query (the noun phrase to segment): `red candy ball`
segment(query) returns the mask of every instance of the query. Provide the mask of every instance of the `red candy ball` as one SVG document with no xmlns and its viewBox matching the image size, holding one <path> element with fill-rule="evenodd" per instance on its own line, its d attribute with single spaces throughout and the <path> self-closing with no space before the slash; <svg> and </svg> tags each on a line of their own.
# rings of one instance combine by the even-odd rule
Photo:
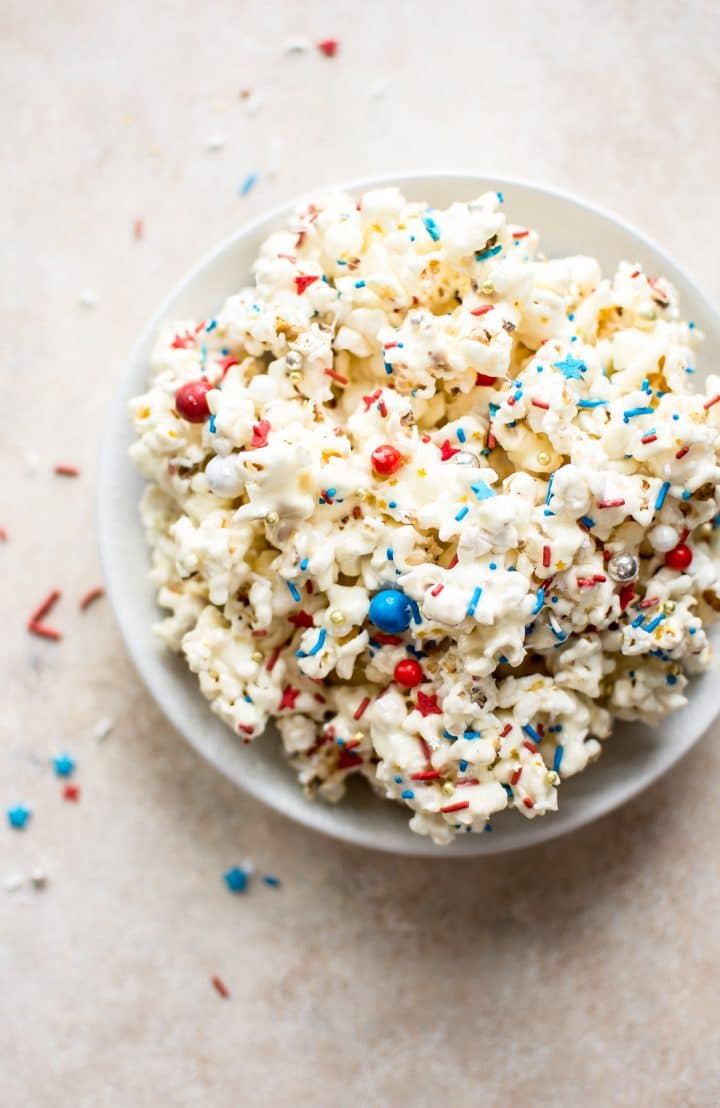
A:
<svg viewBox="0 0 720 1108">
<path fill-rule="evenodd" d="M 403 457 L 400 451 L 394 446 L 388 444 L 384 444 L 377 447 L 372 453 L 371 458 L 374 471 L 380 475 L 387 476 L 394 474 L 403 464 Z"/>
<path fill-rule="evenodd" d="M 680 571 L 686 570 L 691 564 L 693 557 L 692 551 L 686 544 L 681 542 L 677 546 L 670 550 L 665 555 L 665 564 L 671 568 Z"/>
<path fill-rule="evenodd" d="M 204 422 L 210 415 L 206 395 L 212 386 L 207 379 L 202 378 L 182 385 L 176 392 L 175 401 L 175 407 L 180 416 L 189 422 L 196 423 Z"/>
<path fill-rule="evenodd" d="M 412 688 L 420 684 L 424 679 L 424 675 L 421 666 L 416 660 L 410 658 L 406 658 L 399 661 L 395 667 L 394 672 L 395 682 L 408 688 Z"/>
</svg>

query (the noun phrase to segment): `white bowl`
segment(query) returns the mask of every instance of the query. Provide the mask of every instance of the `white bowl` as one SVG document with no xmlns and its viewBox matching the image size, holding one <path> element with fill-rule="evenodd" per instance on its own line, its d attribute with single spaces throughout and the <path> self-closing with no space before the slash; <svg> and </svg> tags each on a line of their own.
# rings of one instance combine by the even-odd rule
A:
<svg viewBox="0 0 720 1108">
<path fill-rule="evenodd" d="M 149 356 L 159 323 L 165 319 L 209 316 L 249 278 L 251 264 L 264 237 L 282 224 L 291 204 L 249 223 L 200 261 L 174 290 L 150 322 L 135 351 L 112 410 L 104 442 L 99 485 L 99 532 L 107 589 L 126 644 L 144 682 L 175 728 L 210 762 L 249 793 L 298 822 L 341 839 L 378 849 L 436 856 L 489 854 L 515 849 L 563 835 L 610 811 L 651 784 L 695 744 L 719 711 L 713 673 L 692 682 L 689 705 L 654 729 L 638 724 L 618 725 L 596 765 L 561 786 L 559 812 L 529 821 L 513 811 L 494 817 L 492 834 L 467 835 L 445 849 L 409 831 L 407 811 L 376 797 L 360 782 L 338 806 L 306 799 L 282 753 L 279 737 L 271 731 L 249 747 L 241 744 L 231 730 L 214 716 L 183 660 L 162 648 L 150 629 L 159 614 L 148 578 L 149 555 L 137 510 L 143 484 L 126 455 L 133 437 L 127 418 L 127 400 L 145 389 Z M 353 192 L 395 183 L 411 200 L 425 200 L 438 208 L 492 190 L 502 190 L 511 217 L 540 231 L 542 249 L 550 256 L 583 253 L 596 256 L 608 274 L 622 258 L 642 264 L 649 272 L 663 274 L 678 287 L 684 316 L 695 320 L 706 336 L 701 362 L 720 363 L 720 317 L 677 264 L 635 229 L 591 205 L 564 193 L 516 180 L 459 173 L 413 173 L 364 179 L 339 186 Z"/>
</svg>

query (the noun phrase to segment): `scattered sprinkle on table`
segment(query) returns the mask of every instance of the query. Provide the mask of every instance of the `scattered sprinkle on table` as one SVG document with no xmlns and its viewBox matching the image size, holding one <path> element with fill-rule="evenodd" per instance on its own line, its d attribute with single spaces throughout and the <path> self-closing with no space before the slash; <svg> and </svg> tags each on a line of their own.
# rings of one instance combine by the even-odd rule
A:
<svg viewBox="0 0 720 1108">
<path fill-rule="evenodd" d="M 47 615 L 61 597 L 61 591 L 56 589 L 52 591 L 31 615 L 26 626 L 29 632 L 39 636 L 58 641 L 62 638 L 61 632 L 42 623 L 43 618 Z"/>
<path fill-rule="evenodd" d="M 242 198 L 248 195 L 255 185 L 258 179 L 258 173 L 253 172 L 248 174 L 239 187 L 239 194 Z"/>
<path fill-rule="evenodd" d="M 138 218 L 133 221 L 132 229 L 133 231 L 133 238 L 137 241 L 142 240 L 144 236 L 144 221 L 142 218 Z"/>
<path fill-rule="evenodd" d="M 79 468 L 71 464 L 61 463 L 54 466 L 54 473 L 59 476 L 69 477 L 73 478 L 79 476 L 80 472 Z"/>
<path fill-rule="evenodd" d="M 31 810 L 24 805 L 20 804 L 7 810 L 7 819 L 10 827 L 14 829 L 21 830 L 25 828 L 32 814 Z"/>
<path fill-rule="evenodd" d="M 230 998 L 231 994 L 229 989 L 220 977 L 214 974 L 210 979 L 213 986 L 219 995 L 224 998 Z"/>
<path fill-rule="evenodd" d="M 114 726 L 114 720 L 110 717 L 104 717 L 98 721 L 93 729 L 92 736 L 98 742 L 104 741 L 108 737 Z"/>
<path fill-rule="evenodd" d="M 80 786 L 74 783 L 68 783 L 63 788 L 62 794 L 64 799 L 71 802 L 77 803 L 80 798 Z"/>
<path fill-rule="evenodd" d="M 269 887 L 277 888 L 281 886 L 281 880 L 275 876 L 271 875 L 263 875 L 262 880 L 265 885 Z"/>
<path fill-rule="evenodd" d="M 338 40 L 331 38 L 327 38 L 317 43 L 317 49 L 325 56 L 329 58 L 335 57 L 338 52 L 340 45 Z"/>
<path fill-rule="evenodd" d="M 95 586 L 86 592 L 81 598 L 79 602 L 79 606 L 81 610 L 85 610 L 96 601 L 104 596 L 105 592 L 104 588 L 101 586 Z"/>
<path fill-rule="evenodd" d="M 76 763 L 72 757 L 65 753 L 58 756 L 53 759 L 53 764 L 56 775 L 63 777 L 70 777 L 73 773 L 76 767 Z"/>
<path fill-rule="evenodd" d="M 235 865 L 222 876 L 226 885 L 229 890 L 234 893 L 242 893 L 246 891 L 248 882 L 248 875 L 246 871 Z"/>
</svg>

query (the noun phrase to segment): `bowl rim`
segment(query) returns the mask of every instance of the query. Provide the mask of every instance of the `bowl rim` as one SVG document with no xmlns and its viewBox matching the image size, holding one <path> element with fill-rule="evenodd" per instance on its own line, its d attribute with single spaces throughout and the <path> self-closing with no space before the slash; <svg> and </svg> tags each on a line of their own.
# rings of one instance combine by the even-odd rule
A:
<svg viewBox="0 0 720 1108">
<path fill-rule="evenodd" d="M 503 841 L 501 836 L 472 835 L 440 848 L 425 837 L 409 833 L 401 845 L 373 836 L 371 826 L 361 832 L 338 819 L 334 822 L 321 816 L 329 810 L 342 815 L 342 802 L 337 805 L 311 805 L 289 812 L 271 791 L 267 793 L 250 778 L 243 780 L 230 773 L 219 755 L 196 741 L 171 697 L 152 680 L 145 667 L 143 652 L 133 638 L 115 570 L 115 556 L 110 539 L 111 498 L 107 497 L 117 459 L 117 447 L 113 432 L 120 405 L 125 411 L 127 383 L 158 327 L 184 289 L 240 241 L 267 225 L 268 229 L 305 200 L 335 191 L 361 192 L 371 188 L 400 187 L 443 179 L 467 182 L 469 187 L 490 190 L 516 187 L 553 197 L 599 217 L 631 236 L 640 245 L 661 256 L 684 281 L 697 303 L 720 326 L 720 314 L 684 268 L 658 242 L 613 212 L 569 190 L 514 175 L 470 170 L 414 170 L 392 171 L 321 185 L 302 192 L 244 222 L 199 258 L 171 288 L 134 343 L 107 410 L 101 444 L 96 495 L 97 542 L 107 595 L 125 647 L 142 683 L 175 730 L 209 764 L 243 790 L 284 817 L 342 842 L 390 853 L 438 859 L 487 856 L 530 848 L 568 834 L 610 813 L 637 796 L 665 774 L 702 738 L 716 717 L 712 716 L 691 739 L 679 740 L 663 763 L 652 764 L 644 773 L 615 787 L 607 796 L 594 797 L 587 807 L 562 825 L 551 817 L 531 822 L 535 834 L 524 840 Z M 137 513 L 137 527 L 142 527 Z"/>
</svg>

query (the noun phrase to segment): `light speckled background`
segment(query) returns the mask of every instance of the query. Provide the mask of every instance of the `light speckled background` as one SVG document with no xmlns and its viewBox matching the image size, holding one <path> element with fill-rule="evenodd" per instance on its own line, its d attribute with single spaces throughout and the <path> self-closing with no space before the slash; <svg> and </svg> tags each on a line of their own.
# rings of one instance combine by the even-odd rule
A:
<svg viewBox="0 0 720 1108">
<path fill-rule="evenodd" d="M 0 826 L 0 878 L 43 863 L 51 878 L 46 891 L 0 892 L 0 1101 L 31 1106 L 172 1106 L 507 1105 L 712 1106 L 720 1099 L 718 1011 L 718 749 L 709 735 L 677 771 L 633 805 L 569 839 L 527 853 L 468 864 L 374 856 L 316 837 L 268 813 L 209 770 L 165 725 L 131 668 L 105 603 L 80 616 L 76 598 L 98 580 L 92 486 L 104 412 L 137 333 L 167 290 L 196 257 L 247 217 L 316 184 L 391 168 L 459 167 L 513 173 L 571 188 L 624 215 L 661 241 L 717 296 L 717 9 L 701 2 L 443 4 L 354 2 L 266 4 L 16 0 L 0 10 L 2 342 L 0 348 L 2 479 L 0 519 L 11 539 L 0 551 L 4 691 L 0 721 L 0 806 L 24 799 L 36 812 L 24 835 Z M 230 897 L 219 875 L 247 855 L 284 880 L 283 888 Z M 28 637 L 23 620 L 52 585 L 65 593 L 53 621 L 67 633 L 59 646 Z M 80 760 L 81 804 L 65 804 L 46 760 L 64 747 Z M 295 35 L 341 38 L 340 57 L 284 57 L 281 44 Z M 237 96 L 243 86 L 265 93 L 264 109 L 251 119 Z M 103 714 L 115 717 L 116 729 L 104 745 L 93 742 L 92 727 Z M 75 483 L 51 476 L 52 464 L 68 459 L 83 468 Z M 246 200 L 236 196 L 240 180 L 256 169 L 261 179 Z M 78 293 L 87 286 L 102 300 L 94 312 L 77 306 Z M 225 978 L 233 999 L 220 1000 L 208 983 L 212 972 Z M 145 218 L 145 241 L 132 241 L 131 222 Z M 226 148 L 210 154 L 206 140 L 224 134 Z M 385 96 L 371 101 L 368 89 L 386 78 Z M 28 450 L 37 452 L 38 473 L 30 477 Z"/>
</svg>

